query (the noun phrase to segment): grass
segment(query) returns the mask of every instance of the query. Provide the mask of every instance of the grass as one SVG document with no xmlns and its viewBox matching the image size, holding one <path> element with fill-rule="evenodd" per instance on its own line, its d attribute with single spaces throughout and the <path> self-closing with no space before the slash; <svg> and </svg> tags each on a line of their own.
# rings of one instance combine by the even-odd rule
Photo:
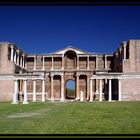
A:
<svg viewBox="0 0 140 140">
<path fill-rule="evenodd" d="M 26 105 L 20 104 L 14 105 L 9 102 L 0 102 L 0 134 L 140 134 L 140 102 L 95 102 L 91 103 L 87 102 L 67 102 L 69 103 L 53 102 L 55 103 L 47 102 L 43 103 L 39 102 L 34 103 L 30 103 Z"/>
</svg>

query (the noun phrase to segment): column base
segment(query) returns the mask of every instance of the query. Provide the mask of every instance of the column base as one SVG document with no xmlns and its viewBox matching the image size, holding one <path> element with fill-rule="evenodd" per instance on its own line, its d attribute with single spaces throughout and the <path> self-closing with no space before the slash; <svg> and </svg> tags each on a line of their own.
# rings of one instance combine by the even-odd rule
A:
<svg viewBox="0 0 140 140">
<path fill-rule="evenodd" d="M 54 102 L 54 98 L 51 98 L 51 101 Z"/>
<path fill-rule="evenodd" d="M 29 104 L 29 102 L 24 102 L 21 104 Z"/>
<path fill-rule="evenodd" d="M 93 99 L 90 99 L 89 102 L 93 102 Z"/>
<path fill-rule="evenodd" d="M 64 99 L 60 99 L 61 102 L 64 102 L 66 100 Z"/>
<path fill-rule="evenodd" d="M 10 104 L 18 104 L 18 102 L 13 102 Z"/>
<path fill-rule="evenodd" d="M 42 98 L 42 102 L 45 102 L 45 98 L 43 96 Z"/>
<path fill-rule="evenodd" d="M 75 100 L 80 100 L 80 97 L 76 97 Z"/>
</svg>

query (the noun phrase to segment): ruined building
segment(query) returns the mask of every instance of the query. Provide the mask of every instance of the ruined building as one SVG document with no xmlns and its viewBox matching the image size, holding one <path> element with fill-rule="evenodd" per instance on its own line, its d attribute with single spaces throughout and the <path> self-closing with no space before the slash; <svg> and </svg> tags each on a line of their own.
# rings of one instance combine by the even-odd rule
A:
<svg viewBox="0 0 140 140">
<path fill-rule="evenodd" d="M 140 100 L 140 40 L 130 40 L 128 41 L 123 41 L 120 45 L 114 52 L 109 54 L 103 53 L 92 53 L 81 50 L 74 47 L 69 46 L 61 50 L 52 53 L 44 54 L 29 54 L 24 52 L 13 43 L 5 42 L 0 42 L 0 101 L 10 101 L 15 104 L 19 102 L 26 104 L 31 101 L 62 101 L 70 100 L 67 95 L 66 88 L 66 82 L 72 79 L 75 83 L 75 90 L 73 95 L 72 100 L 79 101 L 110 101 L 114 100 L 118 101 L 135 100 Z"/>
</svg>

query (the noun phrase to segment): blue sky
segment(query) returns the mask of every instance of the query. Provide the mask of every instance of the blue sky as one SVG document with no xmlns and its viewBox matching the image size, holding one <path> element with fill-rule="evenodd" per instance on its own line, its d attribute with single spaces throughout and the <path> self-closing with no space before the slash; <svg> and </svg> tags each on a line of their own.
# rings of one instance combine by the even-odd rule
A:
<svg viewBox="0 0 140 140">
<path fill-rule="evenodd" d="M 87 51 L 92 52 L 97 52 L 101 53 L 105 52 L 110 53 L 114 51 L 119 45 L 122 41 L 132 39 L 140 39 L 140 6 L 87 6 L 49 6 L 0 6 L 0 42 L 6 41 L 15 43 L 18 47 L 22 48 L 25 52 L 30 53 L 48 53 L 53 52 L 66 47 L 70 45 L 77 48 Z"/>
</svg>

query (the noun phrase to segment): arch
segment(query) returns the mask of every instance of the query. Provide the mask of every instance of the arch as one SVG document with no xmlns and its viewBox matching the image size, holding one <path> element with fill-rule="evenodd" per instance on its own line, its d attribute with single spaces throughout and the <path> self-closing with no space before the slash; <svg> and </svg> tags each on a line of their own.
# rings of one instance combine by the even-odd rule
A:
<svg viewBox="0 0 140 140">
<path fill-rule="evenodd" d="M 72 79 L 68 80 L 67 80 L 65 84 L 65 91 L 66 99 L 75 99 L 76 98 L 75 85 L 75 80 L 70 80 Z"/>
<path fill-rule="evenodd" d="M 67 69 L 75 69 L 77 65 L 77 56 L 76 52 L 75 52 L 71 50 L 67 51 L 64 55 L 64 68 Z"/>
</svg>

